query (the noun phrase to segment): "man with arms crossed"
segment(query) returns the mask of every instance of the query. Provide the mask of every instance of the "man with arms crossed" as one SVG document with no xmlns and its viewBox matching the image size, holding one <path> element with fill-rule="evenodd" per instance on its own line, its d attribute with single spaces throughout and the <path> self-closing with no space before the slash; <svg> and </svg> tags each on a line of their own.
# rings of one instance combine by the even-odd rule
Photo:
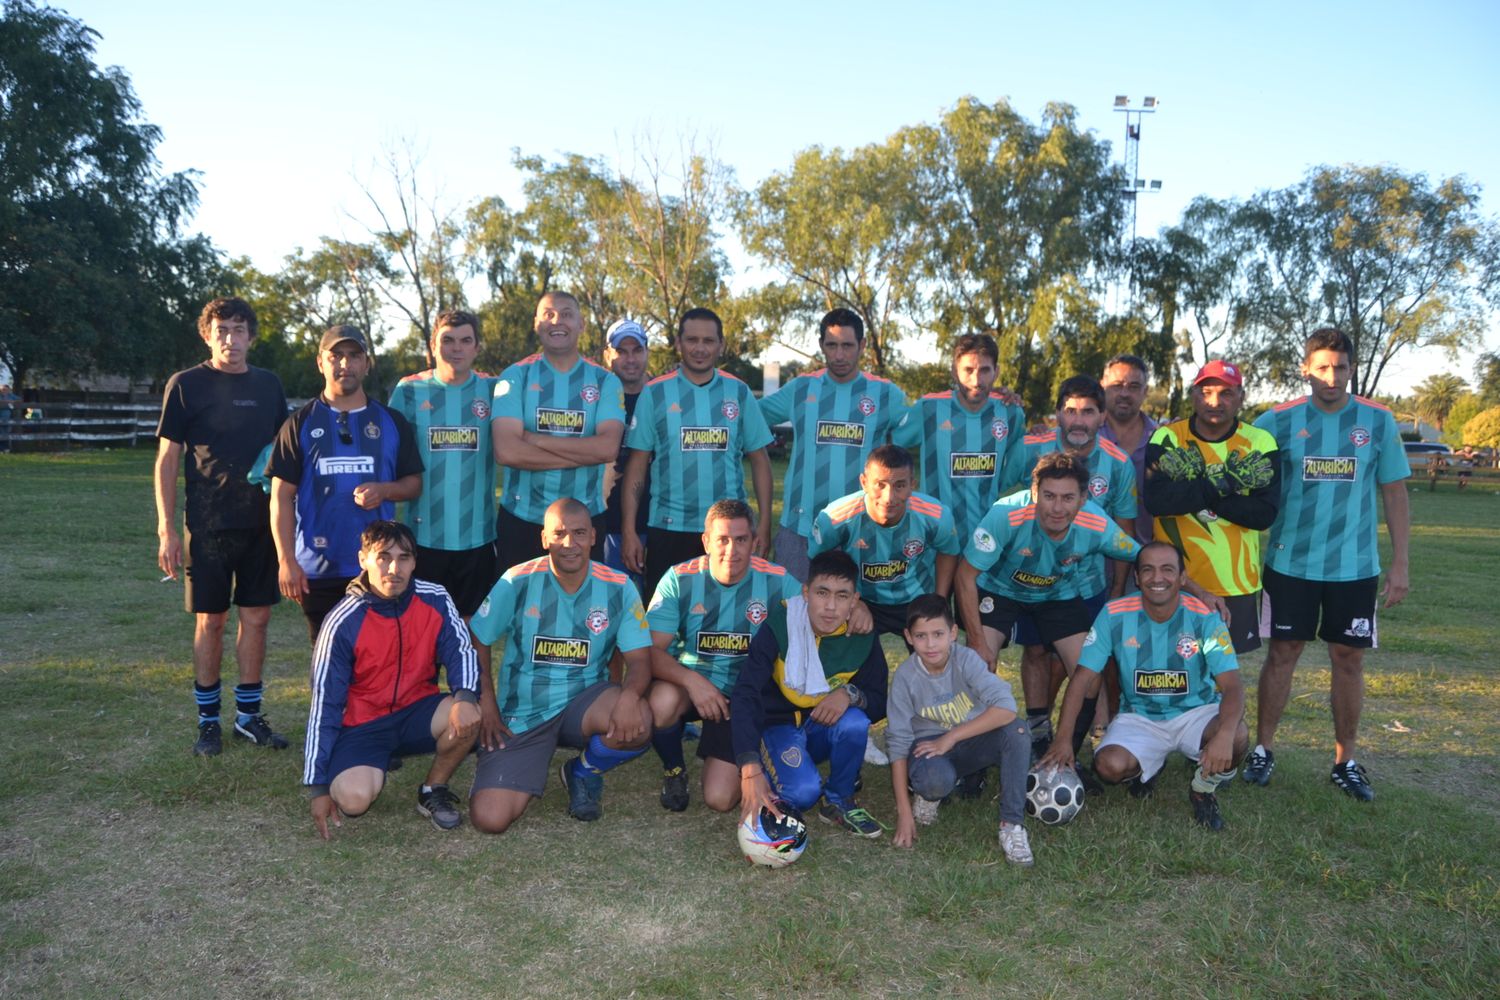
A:
<svg viewBox="0 0 1500 1000">
<path fill-rule="evenodd" d="M 1074 765 L 1073 728 L 1087 693 L 1098 688 L 1100 674 L 1114 658 L 1121 680 L 1121 708 L 1094 754 L 1094 772 L 1106 782 L 1132 780 L 1132 796 L 1148 797 L 1169 753 L 1178 751 L 1197 764 L 1188 793 L 1196 822 L 1215 832 L 1223 827 L 1215 790 L 1232 777 L 1249 741 L 1244 718 L 1245 695 L 1227 630 L 1218 614 L 1193 596 L 1180 593 L 1185 577 L 1180 552 L 1166 542 L 1154 541 L 1141 548 L 1136 560 L 1137 593 L 1108 602 L 1084 642 L 1078 665 L 1069 683 L 1055 740 L 1038 767 L 1065 767 Z"/>
<path fill-rule="evenodd" d="M 1334 723 L 1335 759 L 1330 781 L 1360 802 L 1374 799 L 1374 790 L 1354 756 L 1363 696 L 1363 656 L 1375 644 L 1379 575 L 1375 497 L 1380 494 L 1393 552 L 1381 607 L 1392 608 L 1408 595 L 1409 507 L 1405 481 L 1412 474 L 1391 412 L 1378 403 L 1349 394 L 1354 345 L 1342 331 L 1324 327 L 1307 339 L 1302 372 L 1311 390 L 1308 396 L 1277 406 L 1257 419 L 1256 426 L 1273 436 L 1280 454 L 1281 511 L 1271 530 L 1264 579 L 1271 638 L 1258 685 L 1257 743 L 1245 764 L 1244 779 L 1256 785 L 1268 784 L 1274 767 L 1273 740 L 1290 691 L 1292 674 L 1305 644 L 1316 637 L 1326 641 L 1331 664 L 1331 705 Z"/>
<path fill-rule="evenodd" d="M 159 448 L 155 469 L 159 569 L 174 579 L 185 565 L 187 610 L 195 616 L 193 655 L 199 731 L 193 754 L 209 757 L 221 753 L 221 661 L 230 600 L 239 605 L 235 736 L 258 746 L 282 750 L 287 739 L 273 731 L 261 712 L 262 673 L 270 608 L 279 600 L 267 496 L 247 479 L 263 449 L 271 442 L 286 416 L 287 405 L 281 384 L 273 373 L 247 364 L 247 353 L 257 331 L 256 315 L 248 304 L 238 298 L 220 298 L 206 304 L 198 320 L 199 333 L 211 353 L 208 362 L 174 374 L 167 383 L 158 430 Z M 185 451 L 191 455 L 186 472 L 186 553 L 176 526 L 176 481 Z"/>
<path fill-rule="evenodd" d="M 308 787 L 313 820 L 321 837 L 330 839 L 329 820 L 341 826 L 340 816 L 363 815 L 382 791 L 390 758 L 432 753 L 435 757 L 417 799 L 416 810 L 443 830 L 455 829 L 463 821 L 457 800 L 446 784 L 474 743 L 480 720 L 477 704 L 478 666 L 466 627 L 443 587 L 415 579 L 416 543 L 409 527 L 392 521 L 374 521 L 363 531 L 359 553 L 360 575 L 350 583 L 346 597 L 327 615 L 315 647 L 312 669 L 312 701 L 308 717 L 303 780 Z M 451 694 L 443 696 L 436 684 L 439 667 L 445 669 Z"/>
</svg>

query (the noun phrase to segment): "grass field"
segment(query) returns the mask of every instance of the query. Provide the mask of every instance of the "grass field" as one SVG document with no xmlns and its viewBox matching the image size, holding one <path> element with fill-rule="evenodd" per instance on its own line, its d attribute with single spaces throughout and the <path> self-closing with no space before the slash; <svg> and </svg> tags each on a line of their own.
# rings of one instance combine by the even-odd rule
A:
<svg viewBox="0 0 1500 1000">
<path fill-rule="evenodd" d="M 732 820 L 702 808 L 671 816 L 657 806 L 658 770 L 650 757 L 610 774 L 604 820 L 587 826 L 566 818 L 556 785 L 506 837 L 438 832 L 412 810 L 421 764 L 397 772 L 374 809 L 326 844 L 315 838 L 299 784 L 308 652 L 301 615 L 285 605 L 273 615 L 266 710 L 295 747 L 277 755 L 228 742 L 220 759 L 193 759 L 190 633 L 178 586 L 158 583 L 147 451 L 0 457 L 0 760 L 0 995 L 65 997 L 218 996 L 322 997 L 921 995 L 1131 996 L 1494 996 L 1500 987 L 1500 670 L 1493 650 L 1495 569 L 1500 566 L 1500 497 L 1489 490 L 1413 492 L 1413 597 L 1380 620 L 1383 649 L 1369 658 L 1362 753 L 1380 796 L 1371 806 L 1352 803 L 1327 783 L 1331 746 L 1326 657 L 1311 650 L 1298 675 L 1280 739 L 1276 779 L 1267 790 L 1236 784 L 1221 796 L 1229 829 L 1215 837 L 1190 825 L 1184 769 L 1170 762 L 1154 799 L 1141 804 L 1114 788 L 1067 827 L 1033 829 L 1034 869 L 1006 866 L 995 842 L 995 802 L 953 803 L 909 853 L 815 825 L 808 855 L 785 872 L 754 870 L 736 854 Z M 894 820 L 887 770 L 867 768 L 864 801 L 879 818 Z M 1253 703 L 1258 654 L 1244 664 Z M 473 765 L 466 762 L 454 784 L 466 791 Z"/>
</svg>

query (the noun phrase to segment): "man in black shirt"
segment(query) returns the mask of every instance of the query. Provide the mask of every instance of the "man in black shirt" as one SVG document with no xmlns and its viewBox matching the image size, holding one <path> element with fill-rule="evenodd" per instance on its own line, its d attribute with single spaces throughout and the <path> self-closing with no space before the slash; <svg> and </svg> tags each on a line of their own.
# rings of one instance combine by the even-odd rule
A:
<svg viewBox="0 0 1500 1000">
<path fill-rule="evenodd" d="M 198 722 L 195 755 L 212 756 L 222 752 L 220 667 L 230 601 L 240 607 L 236 651 L 238 670 L 234 734 L 256 746 L 282 750 L 288 745 L 284 737 L 273 731 L 261 711 L 262 670 L 271 606 L 278 602 L 277 560 L 270 530 L 268 497 L 247 478 L 287 415 L 283 386 L 273 373 L 247 365 L 247 352 L 257 330 L 255 313 L 239 298 L 219 298 L 206 305 L 198 320 L 199 333 L 212 354 L 207 362 L 172 375 L 167 384 L 158 429 L 159 445 L 155 474 L 159 568 L 172 579 L 186 569 L 186 609 L 196 617 L 193 651 Z M 186 547 L 176 525 L 176 482 L 186 455 Z"/>
</svg>

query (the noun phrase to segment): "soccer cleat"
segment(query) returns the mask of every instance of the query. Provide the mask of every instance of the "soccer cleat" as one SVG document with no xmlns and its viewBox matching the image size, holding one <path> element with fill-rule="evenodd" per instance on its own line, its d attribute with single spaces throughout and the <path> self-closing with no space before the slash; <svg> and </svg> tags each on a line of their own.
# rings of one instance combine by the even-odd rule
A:
<svg viewBox="0 0 1500 1000">
<path fill-rule="evenodd" d="M 442 830 L 451 830 L 462 824 L 462 817 L 457 796 L 445 785 L 435 785 L 427 792 L 418 791 L 416 810 L 421 815 L 430 819 L 434 826 Z"/>
<path fill-rule="evenodd" d="M 1028 866 L 1033 865 L 1034 857 L 1030 847 L 1027 833 L 1022 825 L 1003 822 L 999 826 L 998 839 L 1007 861 L 1017 865 Z"/>
<path fill-rule="evenodd" d="M 1079 780 L 1084 787 L 1086 796 L 1102 796 L 1105 788 L 1091 769 L 1075 761 L 1074 770 Z"/>
<path fill-rule="evenodd" d="M 852 802 L 847 809 L 825 798 L 819 808 L 819 816 L 823 821 L 843 828 L 856 836 L 872 839 L 880 837 L 884 827 L 864 809 Z"/>
<path fill-rule="evenodd" d="M 198 728 L 199 734 L 192 751 L 195 756 L 218 756 L 222 750 L 221 723 L 213 722 L 201 724 Z"/>
<path fill-rule="evenodd" d="M 1275 765 L 1274 754 L 1270 750 L 1258 745 L 1247 755 L 1242 771 L 1242 777 L 1245 782 L 1263 786 L 1268 784 L 1274 770 Z"/>
<path fill-rule="evenodd" d="M 1214 832 L 1219 832 L 1224 825 L 1215 793 L 1204 793 L 1190 790 L 1189 795 L 1193 810 L 1195 821 L 1200 825 Z"/>
<path fill-rule="evenodd" d="M 930 800 L 913 793 L 912 798 L 912 805 L 913 815 L 916 823 L 923 826 L 930 826 L 934 824 L 937 818 L 940 805 L 939 801 Z"/>
<path fill-rule="evenodd" d="M 660 796 L 660 802 L 663 808 L 675 812 L 682 812 L 687 809 L 690 799 L 687 774 L 684 768 L 677 767 L 665 773 L 663 786 Z"/>
<path fill-rule="evenodd" d="M 1156 781 L 1160 774 L 1159 770 L 1150 780 L 1143 780 L 1138 776 L 1127 783 L 1127 788 L 1131 797 L 1138 800 L 1149 799 L 1154 793 Z"/>
<path fill-rule="evenodd" d="M 602 814 L 601 802 L 604 788 L 603 776 L 584 774 L 577 764 L 581 758 L 574 758 L 561 765 L 560 775 L 569 799 L 567 811 L 570 816 L 580 821 L 591 822 L 599 819 Z"/>
<path fill-rule="evenodd" d="M 269 723 L 263 715 L 258 714 L 251 717 L 249 721 L 243 723 L 236 721 L 234 732 L 235 737 L 249 742 L 255 746 L 277 750 L 286 748 L 290 745 L 284 736 L 273 731 Z"/>
<path fill-rule="evenodd" d="M 1362 766 L 1352 760 L 1334 766 L 1329 779 L 1344 792 L 1359 801 L 1368 802 L 1374 799 L 1375 793 Z"/>
</svg>

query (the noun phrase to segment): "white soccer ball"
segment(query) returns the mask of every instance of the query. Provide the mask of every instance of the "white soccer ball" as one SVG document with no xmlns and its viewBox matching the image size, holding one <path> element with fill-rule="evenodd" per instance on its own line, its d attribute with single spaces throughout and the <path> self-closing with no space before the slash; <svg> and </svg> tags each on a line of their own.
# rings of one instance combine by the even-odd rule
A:
<svg viewBox="0 0 1500 1000">
<path fill-rule="evenodd" d="M 742 820 L 737 826 L 737 839 L 740 850 L 750 863 L 772 868 L 781 868 L 792 864 L 805 852 L 808 838 L 806 826 L 798 811 L 782 803 L 777 804 L 784 814 L 779 820 L 768 810 L 762 809 L 759 815 Z"/>
<path fill-rule="evenodd" d="M 1074 818 L 1084 807 L 1085 789 L 1077 774 L 1070 768 L 1034 769 L 1027 775 L 1026 812 L 1049 825 L 1063 824 Z"/>
</svg>

